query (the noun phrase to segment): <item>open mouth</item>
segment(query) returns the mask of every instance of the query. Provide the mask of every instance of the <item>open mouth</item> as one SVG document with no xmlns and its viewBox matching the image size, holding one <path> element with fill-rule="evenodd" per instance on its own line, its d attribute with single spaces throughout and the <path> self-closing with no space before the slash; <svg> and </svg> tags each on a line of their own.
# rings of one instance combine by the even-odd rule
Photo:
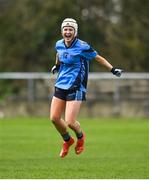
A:
<svg viewBox="0 0 149 180">
<path fill-rule="evenodd" d="M 70 34 L 65 34 L 66 39 L 67 38 L 71 38 L 73 36 Z"/>
</svg>

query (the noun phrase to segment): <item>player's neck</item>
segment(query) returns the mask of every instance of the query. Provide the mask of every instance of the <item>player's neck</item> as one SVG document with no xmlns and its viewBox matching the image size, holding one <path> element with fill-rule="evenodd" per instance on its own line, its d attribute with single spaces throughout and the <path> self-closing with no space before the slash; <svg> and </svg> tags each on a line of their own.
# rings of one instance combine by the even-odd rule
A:
<svg viewBox="0 0 149 180">
<path fill-rule="evenodd" d="M 68 47 L 70 47 L 73 41 L 65 41 L 65 45 Z"/>
<path fill-rule="evenodd" d="M 74 37 L 71 41 L 65 41 L 65 45 L 68 47 L 70 47 L 73 42 L 75 39 Z"/>
</svg>

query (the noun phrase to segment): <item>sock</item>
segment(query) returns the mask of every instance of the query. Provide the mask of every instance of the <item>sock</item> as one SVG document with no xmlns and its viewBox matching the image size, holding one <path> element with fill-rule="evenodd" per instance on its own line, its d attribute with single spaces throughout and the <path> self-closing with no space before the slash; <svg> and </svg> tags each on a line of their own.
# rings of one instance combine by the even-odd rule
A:
<svg viewBox="0 0 149 180">
<path fill-rule="evenodd" d="M 82 130 L 80 133 L 76 133 L 77 138 L 80 139 L 84 136 L 83 135 Z"/>
<path fill-rule="evenodd" d="M 67 133 L 62 135 L 63 140 L 65 141 L 69 141 L 70 140 L 70 136 L 68 132 Z"/>
</svg>

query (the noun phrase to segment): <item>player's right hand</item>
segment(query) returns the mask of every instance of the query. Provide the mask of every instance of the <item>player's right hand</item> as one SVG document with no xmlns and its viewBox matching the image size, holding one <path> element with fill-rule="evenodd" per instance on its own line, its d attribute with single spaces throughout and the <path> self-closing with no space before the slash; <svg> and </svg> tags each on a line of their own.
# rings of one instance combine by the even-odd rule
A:
<svg viewBox="0 0 149 180">
<path fill-rule="evenodd" d="M 57 71 L 58 73 L 58 71 L 60 67 L 60 65 L 54 65 L 51 70 L 51 71 L 54 75 Z"/>
</svg>

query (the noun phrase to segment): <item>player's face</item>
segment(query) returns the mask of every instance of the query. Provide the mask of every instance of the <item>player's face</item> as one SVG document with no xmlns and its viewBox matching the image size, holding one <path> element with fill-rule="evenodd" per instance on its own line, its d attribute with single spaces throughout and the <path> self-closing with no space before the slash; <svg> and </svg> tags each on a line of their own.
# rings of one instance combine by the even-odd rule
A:
<svg viewBox="0 0 149 180">
<path fill-rule="evenodd" d="M 64 39 L 65 43 L 71 43 L 72 42 L 74 38 L 75 32 L 74 28 L 73 28 L 69 26 L 68 27 L 64 27 L 62 31 L 62 35 Z"/>
</svg>

